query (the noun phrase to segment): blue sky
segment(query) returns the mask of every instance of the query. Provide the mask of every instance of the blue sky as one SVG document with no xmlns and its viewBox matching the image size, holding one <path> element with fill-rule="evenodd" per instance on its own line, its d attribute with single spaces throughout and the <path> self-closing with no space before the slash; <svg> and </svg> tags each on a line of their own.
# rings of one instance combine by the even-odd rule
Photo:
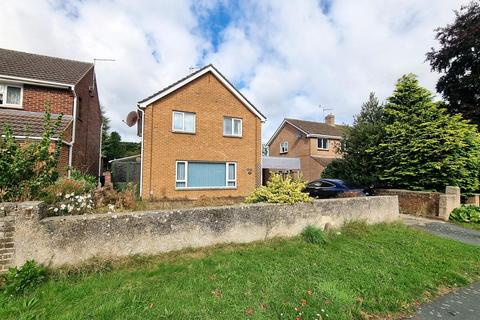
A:
<svg viewBox="0 0 480 320">
<path fill-rule="evenodd" d="M 261 0 L 163 0 L 81 0 L 3 0 L 2 5 L 2 18 L 5 26 L 0 31 L 0 47 L 87 61 L 97 58 L 112 58 L 117 62 L 99 62 L 96 67 L 100 98 L 114 129 L 126 140 L 137 140 L 134 129 L 126 127 L 122 121 L 128 112 L 135 109 L 136 102 L 188 74 L 191 67 L 199 67 L 211 62 L 248 97 L 268 118 L 263 128 L 263 141 L 267 140 L 284 117 L 321 121 L 323 113 L 319 105 L 332 109 L 338 122 L 350 123 L 372 90 L 383 100 L 391 93 L 396 80 L 405 73 L 412 72 L 417 73 L 422 84 L 433 91 L 438 77 L 425 62 L 425 53 L 436 44 L 433 30 L 452 21 L 454 17 L 453 11 L 468 1 L 450 0 L 435 1 L 427 0 Z"/>
</svg>

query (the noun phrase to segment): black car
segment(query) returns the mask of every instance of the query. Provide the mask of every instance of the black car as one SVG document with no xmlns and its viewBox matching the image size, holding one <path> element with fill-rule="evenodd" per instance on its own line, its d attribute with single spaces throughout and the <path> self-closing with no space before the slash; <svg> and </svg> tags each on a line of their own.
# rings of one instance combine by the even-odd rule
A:
<svg viewBox="0 0 480 320">
<path fill-rule="evenodd" d="M 353 196 L 366 196 L 362 189 L 358 189 L 350 188 L 344 181 L 337 179 L 318 179 L 307 184 L 304 192 L 309 193 L 311 197 L 320 198 L 327 198 L 340 197 L 344 195 L 341 195 L 347 193 Z"/>
</svg>

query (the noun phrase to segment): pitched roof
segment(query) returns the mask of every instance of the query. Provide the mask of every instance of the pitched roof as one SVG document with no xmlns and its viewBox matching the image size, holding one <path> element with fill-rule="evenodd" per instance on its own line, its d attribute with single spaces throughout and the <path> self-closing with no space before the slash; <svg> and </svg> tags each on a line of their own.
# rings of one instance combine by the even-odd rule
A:
<svg viewBox="0 0 480 320">
<path fill-rule="evenodd" d="M 297 127 L 303 131 L 308 134 L 315 135 L 320 135 L 337 136 L 341 137 L 343 134 L 343 130 L 344 126 L 340 125 L 331 126 L 325 123 L 319 122 L 308 121 L 295 119 L 284 119 L 289 123 Z"/>
<path fill-rule="evenodd" d="M 47 56 L 16 51 L 0 48 L 0 76 L 7 76 L 52 82 L 63 84 L 73 85 L 79 82 L 87 72 L 93 67 L 93 63 L 82 62 Z"/>
<path fill-rule="evenodd" d="M 338 125 L 332 126 L 325 123 L 301 120 L 297 119 L 285 118 L 272 136 L 267 143 L 269 146 L 287 123 L 294 127 L 298 130 L 302 131 L 307 137 L 323 136 L 328 137 L 333 137 L 341 139 L 343 135 L 344 131 L 347 126 L 343 125 Z"/>
<path fill-rule="evenodd" d="M 249 109 L 258 117 L 264 122 L 267 118 L 239 91 L 211 64 L 210 64 L 196 71 L 166 87 L 146 98 L 139 101 L 138 103 L 139 107 L 144 108 L 152 103 L 173 92 L 208 72 L 210 72 L 219 80 L 224 84 L 229 91 L 233 94 Z"/>
<path fill-rule="evenodd" d="M 17 137 L 41 137 L 44 131 L 43 127 L 44 119 L 44 112 L 30 112 L 19 110 L 6 110 L 0 109 L 0 134 L 3 134 L 4 128 L 8 125 L 12 130 L 13 135 Z M 68 115 L 64 115 L 62 118 L 59 130 L 54 136 L 54 138 L 58 138 L 60 133 L 64 131 L 72 121 L 72 117 Z M 52 114 L 51 121 L 54 122 L 59 115 L 57 114 Z"/>
</svg>

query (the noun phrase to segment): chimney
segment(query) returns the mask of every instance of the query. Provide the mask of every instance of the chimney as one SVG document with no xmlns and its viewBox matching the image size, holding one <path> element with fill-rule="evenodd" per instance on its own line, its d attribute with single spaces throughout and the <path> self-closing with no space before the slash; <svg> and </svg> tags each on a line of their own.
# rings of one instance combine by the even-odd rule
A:
<svg viewBox="0 0 480 320">
<path fill-rule="evenodd" d="M 326 124 L 331 126 L 335 126 L 335 116 L 332 114 L 328 114 L 325 118 L 325 122 Z"/>
</svg>

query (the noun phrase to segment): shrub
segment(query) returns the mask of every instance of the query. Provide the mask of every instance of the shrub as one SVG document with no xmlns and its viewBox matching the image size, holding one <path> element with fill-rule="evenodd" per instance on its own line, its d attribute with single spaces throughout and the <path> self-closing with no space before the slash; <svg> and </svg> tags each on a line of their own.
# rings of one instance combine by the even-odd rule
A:
<svg viewBox="0 0 480 320">
<path fill-rule="evenodd" d="M 72 167 L 70 176 L 72 180 L 74 180 L 80 183 L 81 183 L 84 188 L 84 192 L 90 192 L 94 190 L 97 187 L 98 183 L 97 177 L 84 173 L 77 169 L 73 168 Z"/>
<path fill-rule="evenodd" d="M 113 187 L 109 186 L 104 186 L 106 187 L 96 189 L 93 193 L 93 197 L 95 205 L 95 207 L 99 208 L 104 207 L 108 207 L 109 211 L 113 211 L 115 208 L 133 210 L 137 208 L 137 202 L 136 189 L 137 189 L 135 184 L 130 183 L 121 191 L 116 191 Z"/>
<path fill-rule="evenodd" d="M 453 221 L 471 223 L 480 223 L 480 207 L 476 206 L 467 205 L 463 205 L 459 208 L 454 209 L 450 215 L 449 219 Z"/>
<path fill-rule="evenodd" d="M 312 200 L 308 194 L 302 191 L 304 190 L 306 184 L 302 181 L 294 179 L 289 176 L 285 178 L 278 174 L 273 174 L 268 182 L 266 186 L 256 188 L 245 200 L 246 203 L 257 203 L 261 202 L 274 203 L 284 203 L 293 204 L 299 202 L 311 202 Z"/>
<path fill-rule="evenodd" d="M 353 236 L 355 237 L 362 236 L 369 233 L 369 229 L 368 225 L 365 220 L 353 220 L 355 221 L 350 221 L 345 223 L 342 227 L 342 232 L 347 235 Z"/>
<path fill-rule="evenodd" d="M 19 268 L 15 267 L 10 269 L 3 277 L 4 283 L 3 289 L 3 293 L 8 296 L 20 295 L 36 287 L 42 283 L 46 280 L 46 272 L 45 268 L 41 265 L 37 264 L 34 260 L 28 260 L 24 265 Z"/>
<path fill-rule="evenodd" d="M 15 139 L 12 131 L 8 125 L 3 128 L 3 134 L 0 134 L 0 202 L 7 201 L 13 201 L 34 200 L 39 198 L 43 189 L 55 182 L 58 178 L 57 166 L 62 144 L 62 136 L 59 130 L 61 123 L 61 114 L 56 120 L 52 120 L 48 105 L 46 105 L 43 127 L 44 132 L 40 141 L 26 139 L 25 143 L 19 144 Z M 58 136 L 57 142 L 52 142 L 52 138 Z M 53 143 L 56 148 L 51 149 Z"/>
<path fill-rule="evenodd" d="M 325 232 L 322 230 L 318 228 L 311 225 L 310 225 L 303 229 L 301 235 L 306 242 L 314 244 L 323 244 L 328 243 L 328 238 Z"/>
</svg>

